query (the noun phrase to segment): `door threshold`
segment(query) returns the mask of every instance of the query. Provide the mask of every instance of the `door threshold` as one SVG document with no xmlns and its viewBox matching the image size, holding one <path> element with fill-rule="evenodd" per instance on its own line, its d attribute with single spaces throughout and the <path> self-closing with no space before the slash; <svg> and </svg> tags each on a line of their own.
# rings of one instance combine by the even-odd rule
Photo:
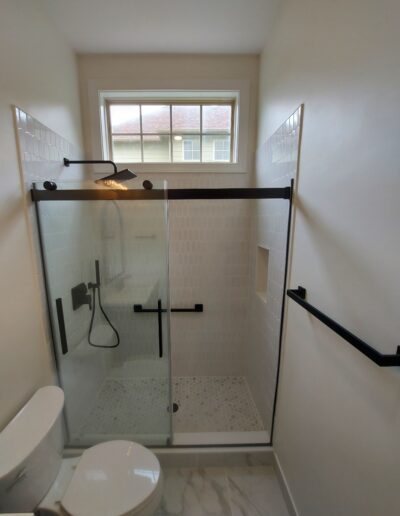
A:
<svg viewBox="0 0 400 516">
<path fill-rule="evenodd" d="M 178 432 L 173 434 L 172 447 L 181 446 L 233 446 L 257 445 L 264 446 L 270 444 L 270 437 L 266 431 L 250 431 L 246 432 Z"/>
</svg>

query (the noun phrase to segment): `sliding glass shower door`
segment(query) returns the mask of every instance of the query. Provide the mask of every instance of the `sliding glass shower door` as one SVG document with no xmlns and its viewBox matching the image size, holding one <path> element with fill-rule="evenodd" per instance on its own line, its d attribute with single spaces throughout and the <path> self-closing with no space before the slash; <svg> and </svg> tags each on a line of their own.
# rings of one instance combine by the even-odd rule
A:
<svg viewBox="0 0 400 516">
<path fill-rule="evenodd" d="M 60 382 L 65 393 L 66 405 L 66 422 L 69 445 L 89 445 L 111 439 L 130 439 L 149 445 L 166 445 L 171 438 L 171 410 L 168 265 L 167 201 L 163 199 L 145 200 L 118 200 L 113 200 L 42 200 L 37 203 L 37 209 L 55 354 Z M 58 189 L 72 189 L 78 185 L 59 184 Z"/>
</svg>

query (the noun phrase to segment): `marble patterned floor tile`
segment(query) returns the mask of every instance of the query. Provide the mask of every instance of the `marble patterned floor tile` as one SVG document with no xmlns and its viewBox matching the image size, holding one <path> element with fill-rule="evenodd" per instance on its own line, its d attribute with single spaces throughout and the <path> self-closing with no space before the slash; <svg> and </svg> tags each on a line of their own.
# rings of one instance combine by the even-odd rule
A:
<svg viewBox="0 0 400 516">
<path fill-rule="evenodd" d="M 272 466 L 251 466 L 247 467 L 227 467 L 191 468 L 163 468 L 164 476 L 164 490 L 162 503 L 155 516 L 290 516 L 287 508 L 276 475 Z"/>
<path fill-rule="evenodd" d="M 232 512 L 232 516 L 289 516 L 288 510 L 281 491 L 279 484 L 272 466 L 255 466 L 253 467 L 240 467 L 227 469 L 227 477 L 229 489 L 229 495 Z"/>
<path fill-rule="evenodd" d="M 188 468 L 168 468 L 164 470 L 164 493 L 161 507 L 155 516 L 231 516 L 231 511 L 229 499 L 228 483 L 224 468 L 206 468 L 202 469 Z"/>
</svg>

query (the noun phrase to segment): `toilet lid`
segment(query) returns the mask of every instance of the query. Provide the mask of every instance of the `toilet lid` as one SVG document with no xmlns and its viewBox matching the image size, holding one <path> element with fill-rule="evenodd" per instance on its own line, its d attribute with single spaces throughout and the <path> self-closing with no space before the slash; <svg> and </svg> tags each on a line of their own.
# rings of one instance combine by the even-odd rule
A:
<svg viewBox="0 0 400 516">
<path fill-rule="evenodd" d="M 156 489 L 160 473 L 160 465 L 155 455 L 144 447 L 138 444 L 127 441 L 111 441 L 91 447 L 83 453 L 67 489 L 61 501 L 62 506 L 71 516 L 123 516 L 145 504 L 149 501 Z"/>
</svg>

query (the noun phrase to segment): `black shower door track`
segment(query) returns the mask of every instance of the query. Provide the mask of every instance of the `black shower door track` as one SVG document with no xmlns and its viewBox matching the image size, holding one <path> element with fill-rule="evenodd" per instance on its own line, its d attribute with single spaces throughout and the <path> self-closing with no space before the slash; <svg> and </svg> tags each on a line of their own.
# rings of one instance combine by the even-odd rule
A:
<svg viewBox="0 0 400 516">
<path fill-rule="evenodd" d="M 132 190 L 90 189 L 64 190 L 40 190 L 34 187 L 31 191 L 32 200 L 36 202 L 41 201 L 81 201 L 112 200 L 116 201 L 133 200 L 196 200 L 229 199 L 291 199 L 291 186 L 280 188 L 214 188 L 178 189 Z"/>
</svg>

